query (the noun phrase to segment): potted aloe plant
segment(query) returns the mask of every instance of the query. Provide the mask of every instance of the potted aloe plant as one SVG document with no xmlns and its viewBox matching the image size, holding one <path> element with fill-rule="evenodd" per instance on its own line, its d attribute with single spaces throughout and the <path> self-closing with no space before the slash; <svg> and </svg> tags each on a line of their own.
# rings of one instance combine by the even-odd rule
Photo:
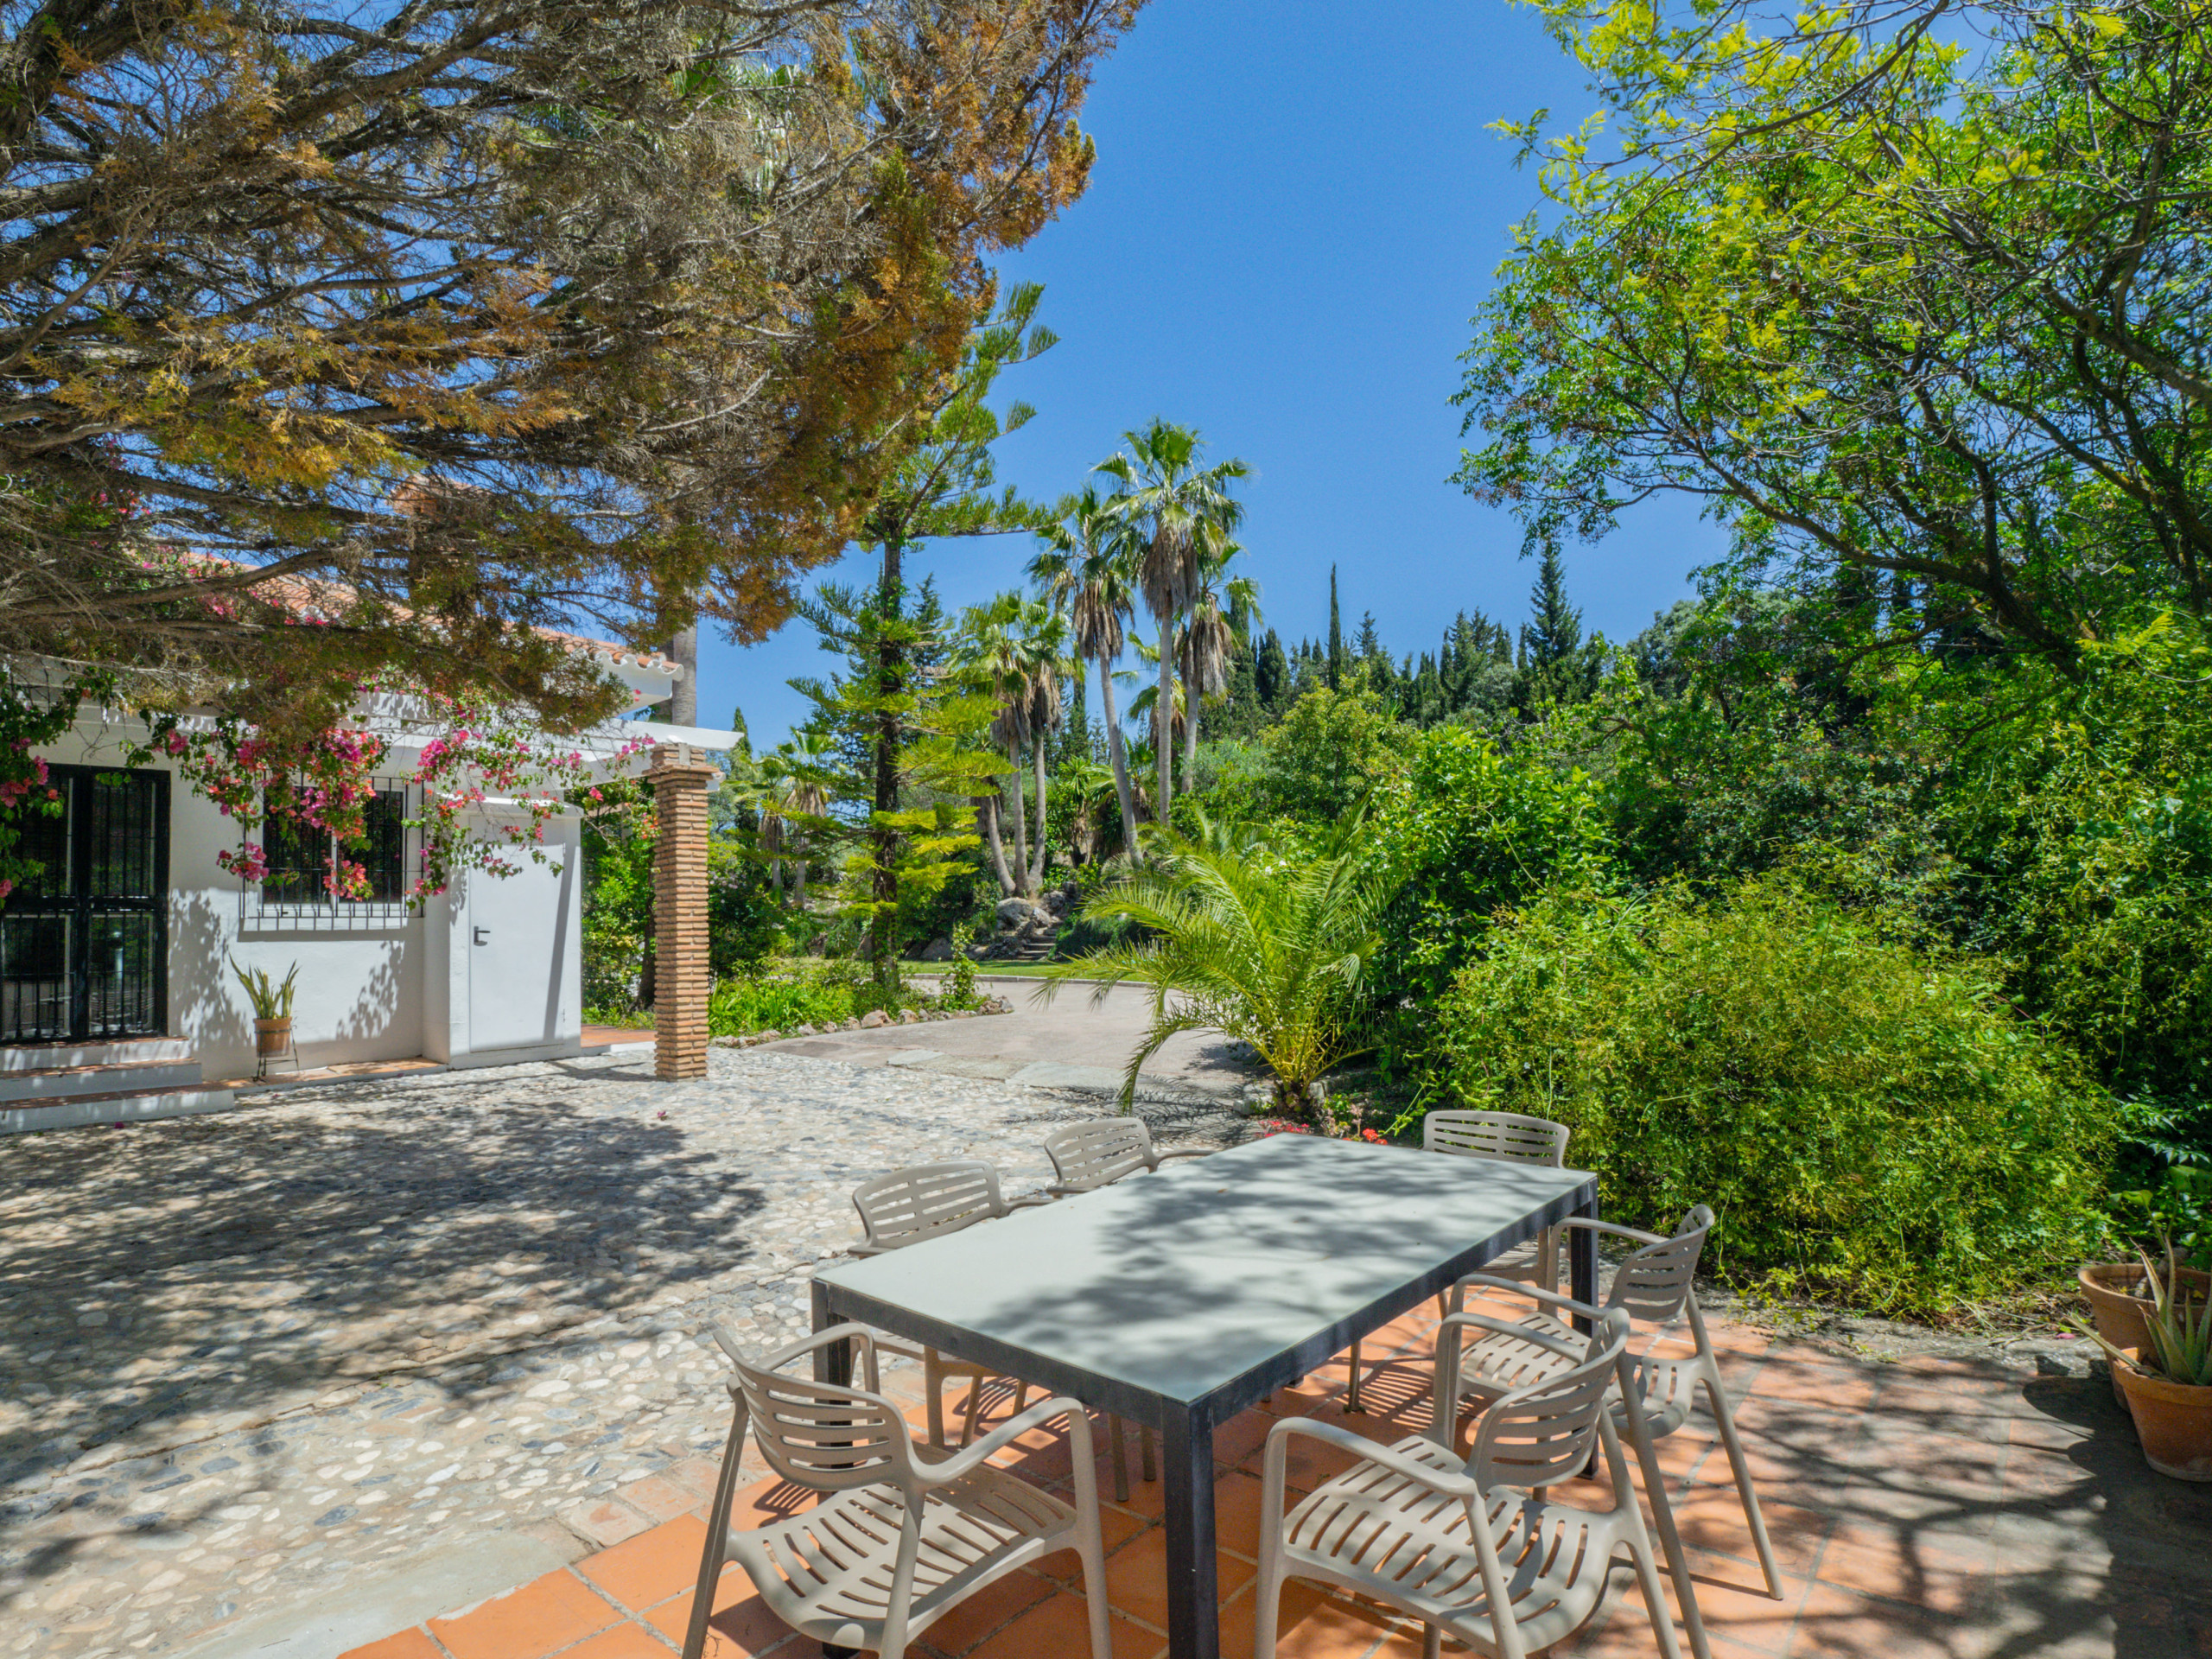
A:
<svg viewBox="0 0 2212 1659">
<path fill-rule="evenodd" d="M 275 982 L 264 969 L 241 968 L 233 958 L 231 964 L 236 977 L 247 992 L 255 1016 L 256 1049 L 261 1069 L 264 1069 L 269 1057 L 283 1053 L 290 1043 L 295 988 L 298 969 L 296 962 L 282 982 Z"/>
<path fill-rule="evenodd" d="M 2147 1463 L 2156 1471 L 2183 1480 L 2212 1483 L 2212 1299 L 2179 1284 L 2171 1250 L 2165 1279 L 2145 1255 L 2143 1267 L 2152 1296 L 2144 1322 L 2145 1343 L 2126 1350 L 2093 1331 L 2092 1334 L 2112 1359 L 2114 1377 L 2136 1425 Z"/>
</svg>

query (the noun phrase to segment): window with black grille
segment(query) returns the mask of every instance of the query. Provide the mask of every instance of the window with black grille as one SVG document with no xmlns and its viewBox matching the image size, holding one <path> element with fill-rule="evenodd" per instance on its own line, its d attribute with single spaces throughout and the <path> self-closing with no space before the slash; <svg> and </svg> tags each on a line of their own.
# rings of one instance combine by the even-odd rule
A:
<svg viewBox="0 0 2212 1659">
<path fill-rule="evenodd" d="M 408 788 L 402 780 L 379 784 L 365 804 L 363 840 L 343 845 L 327 832 L 276 816 L 264 820 L 262 842 L 267 873 L 259 882 L 246 882 L 242 897 L 245 919 L 259 925 L 280 925 L 334 930 L 388 924 L 405 918 Z M 366 888 L 357 896 L 333 894 L 329 880 L 340 860 L 362 867 Z"/>
</svg>

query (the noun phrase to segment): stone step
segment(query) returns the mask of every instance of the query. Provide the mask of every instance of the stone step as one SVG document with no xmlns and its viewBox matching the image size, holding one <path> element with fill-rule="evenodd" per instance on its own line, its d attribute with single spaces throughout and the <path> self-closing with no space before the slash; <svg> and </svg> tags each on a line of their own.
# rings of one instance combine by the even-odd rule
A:
<svg viewBox="0 0 2212 1659">
<path fill-rule="evenodd" d="M 156 1061 L 178 1061 L 192 1059 L 190 1043 L 186 1039 L 172 1037 L 148 1037 L 86 1043 L 54 1042 L 15 1044 L 0 1046 L 0 1073 L 24 1071 L 41 1071 Z"/>
<path fill-rule="evenodd" d="M 80 1095 L 0 1103 L 0 1135 L 33 1133 L 54 1129 L 101 1127 L 233 1109 L 238 1104 L 236 1094 L 229 1089 L 148 1089 L 100 1095 Z"/>
<path fill-rule="evenodd" d="M 0 1071 L 0 1103 L 32 1102 L 62 1096 L 102 1095 L 161 1090 L 196 1089 L 203 1083 L 202 1067 L 197 1060 L 148 1058 L 107 1064 Z"/>
</svg>

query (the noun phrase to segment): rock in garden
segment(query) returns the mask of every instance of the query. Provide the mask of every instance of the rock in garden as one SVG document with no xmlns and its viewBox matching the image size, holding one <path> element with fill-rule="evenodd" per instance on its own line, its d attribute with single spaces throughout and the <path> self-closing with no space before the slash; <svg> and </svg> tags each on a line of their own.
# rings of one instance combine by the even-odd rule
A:
<svg viewBox="0 0 2212 1659">
<path fill-rule="evenodd" d="M 888 1016 L 880 1009 L 869 1011 L 861 1016 L 858 1022 L 860 1028 L 867 1029 L 879 1028 L 889 1023 Z"/>
<path fill-rule="evenodd" d="M 951 960 L 954 953 L 950 940 L 947 938 L 941 937 L 931 942 L 920 953 L 918 959 L 926 962 L 940 962 Z"/>
<path fill-rule="evenodd" d="M 754 1041 L 760 1043 L 772 1042 L 779 1039 L 779 1033 L 775 1028 L 766 1028 L 754 1034 Z"/>
</svg>

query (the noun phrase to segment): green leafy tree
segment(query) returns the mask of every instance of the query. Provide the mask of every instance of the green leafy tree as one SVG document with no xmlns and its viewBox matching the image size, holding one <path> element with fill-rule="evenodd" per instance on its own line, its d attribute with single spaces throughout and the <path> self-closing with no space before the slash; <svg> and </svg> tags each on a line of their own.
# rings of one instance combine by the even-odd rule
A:
<svg viewBox="0 0 2212 1659">
<path fill-rule="evenodd" d="M 846 671 L 826 680 L 799 677 L 791 683 L 816 705 L 809 724 L 824 741 L 802 771 L 821 787 L 825 804 L 821 817 L 800 819 L 822 852 L 846 851 L 839 900 L 844 912 L 861 923 L 872 972 L 881 992 L 895 990 L 900 929 L 961 873 L 980 838 L 959 823 L 964 803 L 990 788 L 999 764 L 985 745 L 995 707 L 955 662 L 954 639 L 930 582 L 923 582 L 912 602 L 887 615 L 878 595 L 825 582 L 800 613 L 820 633 L 823 648 L 842 658 Z M 895 774 L 887 793 L 901 804 L 884 810 L 880 731 L 887 702 L 893 704 L 900 738 L 888 762 Z M 898 690 L 886 693 L 881 677 L 887 635 L 894 642 L 889 655 L 901 665 Z"/>
<path fill-rule="evenodd" d="M 1856 571 L 1893 642 L 1940 641 L 1953 650 L 2031 652 L 2075 674 L 2088 645 L 2122 634 L 2162 608 L 2212 617 L 2212 520 L 2204 493 L 2212 430 L 2200 207 L 2212 185 L 2212 29 L 2188 0 L 2050 10 L 2007 3 L 1975 8 L 1988 45 L 1973 50 L 1933 23 L 1942 8 L 1848 3 L 1777 33 L 1748 7 L 1562 3 L 1545 10 L 1596 77 L 1619 156 L 1599 156 L 1595 130 L 1551 139 L 1544 180 L 1561 211 L 1545 229 L 1529 224 L 1480 315 L 1459 399 L 1484 437 L 1459 474 L 1471 493 L 1517 512 L 1534 544 L 1606 531 L 1626 505 L 1666 490 L 1691 493 L 1730 527 L 1740 565 L 1827 588 L 1839 568 Z"/>
<path fill-rule="evenodd" d="M 905 559 L 909 550 L 924 541 L 1010 533 L 1035 529 L 1041 515 L 1010 486 L 996 493 L 992 445 L 1034 416 L 1028 404 L 1015 403 L 1001 418 L 985 403 L 1003 368 L 1034 359 L 1057 342 L 1055 335 L 1033 321 L 1044 291 L 1039 284 L 1014 285 L 996 315 L 971 335 L 957 365 L 939 378 L 914 420 L 894 429 L 887 442 L 898 455 L 862 520 L 859 541 L 880 552 L 880 573 L 872 603 L 869 644 L 874 654 L 865 686 L 848 682 L 845 706 L 865 715 L 873 729 L 868 879 L 872 917 L 868 950 L 879 978 L 887 983 L 896 972 L 895 921 L 901 907 L 900 871 L 935 870 L 937 860 L 913 866 L 905 839 L 914 833 L 937 838 L 935 813 L 911 814 L 903 798 L 909 751 L 927 747 L 929 736 L 914 721 L 924 697 L 915 652 L 919 635 L 908 623 Z"/>
</svg>

